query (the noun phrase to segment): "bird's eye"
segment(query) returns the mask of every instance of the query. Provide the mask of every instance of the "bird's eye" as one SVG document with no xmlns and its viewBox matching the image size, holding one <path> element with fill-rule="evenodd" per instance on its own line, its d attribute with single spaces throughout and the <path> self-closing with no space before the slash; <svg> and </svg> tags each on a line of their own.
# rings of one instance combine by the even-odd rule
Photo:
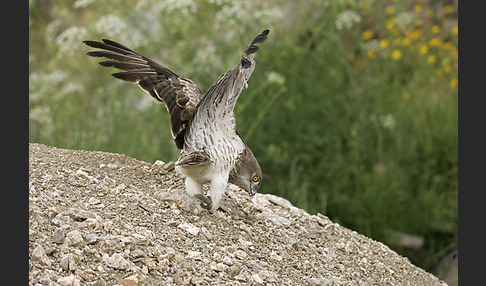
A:
<svg viewBox="0 0 486 286">
<path fill-rule="evenodd" d="M 255 175 L 255 176 L 252 177 L 252 181 L 254 182 L 258 182 L 259 178 L 259 177 Z"/>
</svg>

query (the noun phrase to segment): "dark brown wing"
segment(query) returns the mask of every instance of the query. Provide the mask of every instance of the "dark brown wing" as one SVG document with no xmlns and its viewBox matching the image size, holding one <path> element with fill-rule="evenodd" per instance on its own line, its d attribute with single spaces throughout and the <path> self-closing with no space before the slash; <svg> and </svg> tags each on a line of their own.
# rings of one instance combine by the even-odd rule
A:
<svg viewBox="0 0 486 286">
<path fill-rule="evenodd" d="M 114 67 L 125 71 L 111 74 L 116 78 L 139 84 L 140 87 L 158 101 L 164 103 L 170 115 L 171 132 L 177 147 L 182 150 L 184 143 L 184 135 L 188 121 L 193 115 L 202 96 L 201 91 L 193 81 L 179 76 L 162 65 L 150 59 L 145 57 L 122 45 L 111 40 L 103 39 L 103 42 L 89 41 L 84 41 L 85 44 L 91 47 L 102 49 L 102 51 L 93 51 L 86 53 L 90 56 L 95 57 L 104 57 L 112 60 L 99 62 L 99 64 L 106 67 Z"/>
</svg>

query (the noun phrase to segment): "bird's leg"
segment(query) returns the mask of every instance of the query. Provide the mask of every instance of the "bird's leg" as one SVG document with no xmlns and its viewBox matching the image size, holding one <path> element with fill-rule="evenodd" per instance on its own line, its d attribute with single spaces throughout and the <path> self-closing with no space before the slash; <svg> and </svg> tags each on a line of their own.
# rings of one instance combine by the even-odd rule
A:
<svg viewBox="0 0 486 286">
<path fill-rule="evenodd" d="M 215 213 L 218 208 L 219 208 L 221 204 L 222 196 L 228 184 L 227 180 L 219 176 L 211 180 L 210 192 L 211 202 L 211 206 L 210 211 L 211 213 Z"/>
<path fill-rule="evenodd" d="M 198 194 L 197 196 L 196 194 L 196 199 L 197 198 L 202 201 L 201 206 L 204 208 L 209 210 L 211 206 L 211 199 L 208 197 L 202 194 Z"/>
<path fill-rule="evenodd" d="M 189 195 L 196 197 L 199 195 L 203 195 L 202 187 L 202 183 L 200 183 L 193 179 L 189 177 L 186 177 L 185 184 L 186 190 Z"/>
<path fill-rule="evenodd" d="M 211 202 L 210 198 L 206 197 L 203 193 L 202 187 L 202 183 L 200 183 L 193 179 L 189 177 L 186 177 L 185 184 L 187 193 L 192 196 L 202 201 L 202 207 L 208 209 L 210 208 Z"/>
</svg>

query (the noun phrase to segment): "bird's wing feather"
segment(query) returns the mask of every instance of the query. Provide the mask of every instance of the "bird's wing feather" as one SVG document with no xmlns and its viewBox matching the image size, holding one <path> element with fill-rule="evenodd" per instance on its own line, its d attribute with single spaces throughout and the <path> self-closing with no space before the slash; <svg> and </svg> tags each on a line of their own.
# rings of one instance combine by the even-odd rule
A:
<svg viewBox="0 0 486 286">
<path fill-rule="evenodd" d="M 131 82 L 136 83 L 145 91 L 158 101 L 164 103 L 170 116 L 171 132 L 176 145 L 181 150 L 184 144 L 184 134 L 188 123 L 202 97 L 201 91 L 193 81 L 179 76 L 164 66 L 114 41 L 103 39 L 103 42 L 91 41 L 84 41 L 85 44 L 91 47 L 101 49 L 101 51 L 93 51 L 86 53 L 90 56 L 95 57 L 104 57 L 112 60 L 100 62 L 100 65 L 107 67 L 114 67 L 123 70 L 123 72 L 113 73 L 112 76 L 119 79 Z"/>
<path fill-rule="evenodd" d="M 227 108 L 232 112 L 237 99 L 251 74 L 253 71 L 255 62 L 253 58 L 255 53 L 260 49 L 256 44 L 264 42 L 267 38 L 269 30 L 265 30 L 255 38 L 246 49 L 240 61 L 236 67 L 227 71 L 217 80 L 212 84 L 198 105 L 196 113 L 204 112 L 206 109 L 224 102 Z"/>
<path fill-rule="evenodd" d="M 194 165 L 209 164 L 211 161 L 210 157 L 206 152 L 202 151 L 195 151 L 188 154 L 182 154 L 176 164 L 178 166 L 185 166 L 185 167 Z"/>
</svg>

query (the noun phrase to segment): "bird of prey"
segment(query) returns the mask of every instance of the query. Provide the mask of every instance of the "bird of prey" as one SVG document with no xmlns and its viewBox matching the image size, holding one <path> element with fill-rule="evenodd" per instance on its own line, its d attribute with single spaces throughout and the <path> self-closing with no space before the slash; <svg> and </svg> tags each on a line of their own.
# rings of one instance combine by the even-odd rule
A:
<svg viewBox="0 0 486 286">
<path fill-rule="evenodd" d="M 111 74 L 116 78 L 138 84 L 141 88 L 159 102 L 163 102 L 170 116 L 171 133 L 177 148 L 181 149 L 180 156 L 175 164 L 176 171 L 185 176 L 185 185 L 187 193 L 195 197 L 209 201 L 204 195 L 202 187 L 204 183 L 210 183 L 209 193 L 210 203 L 206 204 L 212 214 L 220 207 L 222 197 L 229 183 L 234 184 L 245 190 L 252 196 L 256 193 L 261 184 L 262 178 L 261 168 L 253 153 L 245 143 L 236 129 L 236 124 L 233 110 L 237 100 L 255 68 L 254 54 L 259 50 L 258 44 L 266 41 L 269 30 L 264 30 L 247 47 L 236 67 L 229 70 L 220 76 L 209 88 L 204 95 L 193 81 L 187 78 L 181 77 L 164 66 L 112 40 L 104 39 L 100 42 L 94 41 L 83 41 L 87 45 L 101 50 L 87 52 L 90 57 L 103 57 L 111 60 L 98 63 L 106 67 L 114 67 L 124 71 Z"/>
</svg>

